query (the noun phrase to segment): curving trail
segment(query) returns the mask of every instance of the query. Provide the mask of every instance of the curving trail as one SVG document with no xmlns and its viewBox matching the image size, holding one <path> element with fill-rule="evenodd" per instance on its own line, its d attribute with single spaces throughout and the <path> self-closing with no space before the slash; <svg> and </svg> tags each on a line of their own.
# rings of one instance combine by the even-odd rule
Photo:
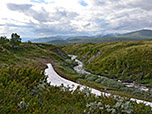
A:
<svg viewBox="0 0 152 114">
<path fill-rule="evenodd" d="M 95 89 L 85 86 L 78 84 L 69 80 L 67 80 L 58 75 L 55 71 L 51 64 L 50 63 L 46 65 L 49 67 L 46 69 L 45 70 L 45 75 L 46 75 L 48 76 L 47 81 L 49 83 L 54 86 L 60 86 L 62 83 L 65 87 L 69 87 L 67 86 L 71 87 L 71 90 L 74 90 L 78 87 L 76 86 L 80 86 L 80 90 L 81 90 L 87 87 L 88 88 L 92 91 L 90 92 L 98 96 L 100 96 L 102 94 L 107 95 L 105 96 L 109 96 L 111 94 L 109 93 L 105 93 Z M 132 101 L 136 101 L 138 103 L 145 103 L 146 105 L 150 105 L 152 108 L 152 102 L 149 102 L 141 100 L 131 98 Z"/>
</svg>

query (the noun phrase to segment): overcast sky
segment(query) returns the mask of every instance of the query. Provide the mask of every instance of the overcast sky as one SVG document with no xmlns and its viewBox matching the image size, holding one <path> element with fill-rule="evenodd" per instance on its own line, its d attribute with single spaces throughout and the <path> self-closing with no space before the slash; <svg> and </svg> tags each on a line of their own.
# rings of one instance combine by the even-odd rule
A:
<svg viewBox="0 0 152 114">
<path fill-rule="evenodd" d="M 147 29 L 152 29 L 152 0 L 0 0 L 0 35 L 6 35 L 9 37 L 11 33 L 16 32 L 23 37 L 39 37 L 59 35 L 93 35 L 111 33 L 121 33 L 130 31 L 134 30 Z"/>
</svg>

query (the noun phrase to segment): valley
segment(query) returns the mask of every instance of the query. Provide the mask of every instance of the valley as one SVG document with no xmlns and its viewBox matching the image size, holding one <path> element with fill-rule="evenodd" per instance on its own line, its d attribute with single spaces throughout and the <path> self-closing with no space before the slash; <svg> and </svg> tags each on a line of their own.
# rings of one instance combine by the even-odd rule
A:
<svg viewBox="0 0 152 114">
<path fill-rule="evenodd" d="M 78 65 L 74 67 L 74 70 L 79 73 L 82 74 L 95 75 L 90 73 L 90 72 L 84 70 L 86 69 L 83 69 L 83 63 L 77 59 L 76 60 L 77 56 L 73 55 L 69 55 L 73 61 L 74 59 L 76 63 L 77 61 Z M 147 91 L 152 92 L 152 88 L 148 87 L 144 87 L 143 85 L 139 84 L 131 83 L 123 82 L 120 80 L 115 80 L 123 84 L 127 87 L 129 87 L 137 89 L 141 91 Z M 103 77 L 101 78 L 109 79 L 105 76 L 102 76 L 98 75 L 98 77 Z"/>
<path fill-rule="evenodd" d="M 84 89 L 88 89 L 90 92 L 91 93 L 97 95 L 95 96 L 99 96 L 104 95 L 108 97 L 112 94 L 108 93 L 108 91 L 104 92 L 102 92 L 98 90 L 91 88 L 90 88 L 86 86 L 75 83 L 69 80 L 67 80 L 58 75 L 54 70 L 51 64 L 47 64 L 48 68 L 46 69 L 45 70 L 45 74 L 48 75 L 47 82 L 54 86 L 60 86 L 62 85 L 67 88 L 64 89 L 68 88 L 68 90 L 74 92 L 77 88 L 79 86 L 81 91 L 86 90 Z M 150 105 L 152 108 L 152 103 L 150 102 L 145 101 L 137 99 L 132 98 L 129 100 L 136 101 L 138 103 L 143 103 L 147 105 Z M 82 73 L 86 74 L 88 72 L 80 72 L 85 70 L 81 69 L 82 70 L 78 73 Z M 78 70 L 76 67 L 77 67 L 77 66 L 74 68 Z M 116 98 L 116 95 L 115 96 Z"/>
<path fill-rule="evenodd" d="M 22 42 L 18 45 L 13 47 L 8 39 L 5 43 L 0 45 L 0 88 L 0 97 L 2 98 L 0 101 L 0 113 L 27 113 L 31 112 L 48 113 L 59 113 L 57 112 L 66 113 L 73 113 L 71 112 L 80 113 L 89 112 L 93 106 L 88 106 L 87 104 L 96 103 L 96 102 L 100 103 L 99 107 L 95 108 L 90 111 L 95 112 L 100 112 L 110 114 L 112 112 L 108 109 L 120 110 L 122 112 L 127 112 L 132 106 L 132 108 L 129 112 L 139 112 L 146 111 L 150 114 L 151 112 L 151 92 L 143 92 L 142 95 L 139 91 L 135 91 L 136 94 L 131 94 L 123 90 L 121 90 L 122 85 L 113 79 L 109 79 L 107 80 L 102 78 L 95 81 L 91 81 L 99 78 L 99 76 L 88 72 L 82 68 L 83 64 L 78 60 L 71 60 L 67 53 L 72 53 L 73 49 L 70 45 L 66 47 L 62 46 L 57 46 L 49 44 L 39 43 L 30 43 L 32 42 L 22 43 Z M 122 103 L 120 104 L 129 106 L 125 108 L 115 107 L 117 103 Z M 87 74 L 82 74 L 79 72 L 75 72 L 76 68 L 79 69 Z M 101 80 L 105 81 L 107 85 L 100 84 Z M 74 90 L 72 89 L 73 85 L 77 85 Z M 91 93 L 98 93 L 98 97 Z M 92 92 L 86 87 L 92 88 Z M 47 69 L 47 63 L 51 63 L 50 64 Z M 76 66 L 80 64 L 81 68 Z M 129 91 L 134 91 L 133 89 L 129 89 Z M 71 48 L 70 52 L 67 48 Z M 141 100 L 134 101 L 139 98 Z M 101 93 L 105 93 L 104 94 L 100 96 Z M 89 43 L 84 45 L 90 45 Z M 77 56 L 72 56 L 75 58 Z M 48 76 L 53 76 L 49 78 Z M 66 84 L 64 87 L 64 82 Z M 81 85 L 83 87 L 81 90 Z M 103 110 L 99 109 L 103 108 Z M 84 66 L 85 69 L 85 63 Z"/>
<path fill-rule="evenodd" d="M 0 60 L 0 114 L 152 114 L 152 0 L 1 0 L 0 3 Z"/>
<path fill-rule="evenodd" d="M 125 82 L 136 82 L 141 83 L 146 86 L 148 87 L 152 87 L 151 78 L 152 80 L 151 73 L 151 62 L 152 58 L 151 53 L 152 49 L 151 45 L 152 41 L 137 41 L 135 42 L 113 42 L 97 44 L 92 43 L 76 45 L 70 45 L 65 47 L 64 49 L 67 53 L 71 54 L 78 55 L 78 59 L 82 61 L 84 64 L 84 68 L 88 71 L 94 74 L 108 77 L 113 79 L 122 80 Z"/>
</svg>

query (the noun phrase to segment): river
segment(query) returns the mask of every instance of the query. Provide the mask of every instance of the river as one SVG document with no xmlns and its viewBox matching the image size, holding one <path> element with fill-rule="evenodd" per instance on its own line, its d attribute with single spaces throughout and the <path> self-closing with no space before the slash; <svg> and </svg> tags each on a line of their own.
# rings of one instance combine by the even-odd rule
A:
<svg viewBox="0 0 152 114">
<path fill-rule="evenodd" d="M 49 83 L 54 86 L 61 86 L 62 84 L 67 87 L 68 87 L 68 86 L 72 88 L 70 89 L 74 91 L 79 85 L 81 90 L 87 87 L 88 88 L 92 91 L 90 92 L 98 96 L 100 96 L 102 94 L 106 95 L 107 97 L 108 95 L 109 97 L 110 93 L 101 92 L 101 91 L 95 89 L 82 85 L 76 83 L 69 80 L 67 80 L 58 75 L 55 71 L 51 64 L 50 63 L 46 65 L 49 67 L 45 69 L 45 75 L 48 76 L 47 81 Z M 152 102 L 149 102 L 137 99 L 132 98 L 129 100 L 136 101 L 138 103 L 145 103 L 146 105 L 150 105 L 152 108 Z"/>
<path fill-rule="evenodd" d="M 69 55 L 73 61 L 74 59 L 76 63 L 77 61 L 78 65 L 74 67 L 74 70 L 79 73 L 84 74 L 91 74 L 91 73 L 85 70 L 84 71 L 83 64 L 80 60 L 76 59 L 78 57 L 75 55 Z M 140 84 L 134 83 L 130 83 L 124 82 L 120 80 L 117 80 L 117 81 L 122 83 L 127 87 L 129 87 L 137 89 L 141 91 L 152 91 L 152 88 L 146 87 Z M 98 75 L 99 77 L 108 78 L 106 76 L 102 76 Z"/>
</svg>

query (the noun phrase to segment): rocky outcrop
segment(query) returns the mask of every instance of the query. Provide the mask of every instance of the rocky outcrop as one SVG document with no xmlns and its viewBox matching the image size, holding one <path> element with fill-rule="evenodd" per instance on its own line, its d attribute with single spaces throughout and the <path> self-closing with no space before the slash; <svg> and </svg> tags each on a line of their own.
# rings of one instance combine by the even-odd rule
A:
<svg viewBox="0 0 152 114">
<path fill-rule="evenodd" d="M 94 61 L 102 52 L 100 49 L 99 51 L 88 60 L 88 63 L 90 63 Z"/>
</svg>

